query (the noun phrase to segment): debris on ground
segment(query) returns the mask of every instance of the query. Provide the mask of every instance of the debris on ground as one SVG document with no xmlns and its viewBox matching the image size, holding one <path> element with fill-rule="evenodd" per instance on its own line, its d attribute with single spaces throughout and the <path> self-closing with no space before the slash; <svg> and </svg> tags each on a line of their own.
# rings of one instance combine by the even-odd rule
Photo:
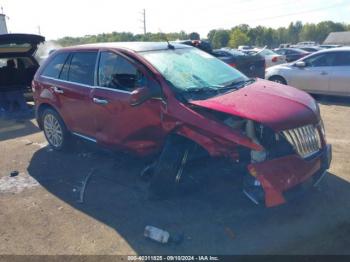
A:
<svg viewBox="0 0 350 262">
<path fill-rule="evenodd" d="M 142 180 L 147 181 L 151 178 L 154 172 L 155 166 L 156 166 L 156 162 L 151 163 L 153 164 L 148 165 L 141 171 L 140 176 Z"/>
<path fill-rule="evenodd" d="M 144 234 L 145 237 L 157 242 L 164 244 L 168 243 L 170 236 L 169 232 L 166 231 L 153 226 L 148 225 L 145 227 Z"/>
<path fill-rule="evenodd" d="M 33 177 L 26 175 L 22 175 L 13 177 L 11 176 L 4 176 L 0 178 L 0 194 L 3 193 L 19 193 L 23 191 L 25 189 L 34 187 L 39 186 L 39 184 Z"/>
<path fill-rule="evenodd" d="M 87 176 L 86 176 L 84 181 L 82 182 L 82 186 L 80 190 L 80 194 L 79 198 L 78 203 L 84 203 L 84 199 L 86 188 L 89 182 L 91 177 L 93 174 L 95 170 L 96 169 L 91 169 L 91 170 Z M 74 189 L 73 190 L 74 192 Z"/>
<path fill-rule="evenodd" d="M 10 177 L 14 177 L 19 175 L 19 173 L 16 169 L 14 172 L 13 170 L 10 174 Z"/>
<path fill-rule="evenodd" d="M 235 234 L 231 228 L 229 227 L 225 227 L 225 232 L 228 236 L 229 238 L 234 239 L 235 238 Z"/>
</svg>

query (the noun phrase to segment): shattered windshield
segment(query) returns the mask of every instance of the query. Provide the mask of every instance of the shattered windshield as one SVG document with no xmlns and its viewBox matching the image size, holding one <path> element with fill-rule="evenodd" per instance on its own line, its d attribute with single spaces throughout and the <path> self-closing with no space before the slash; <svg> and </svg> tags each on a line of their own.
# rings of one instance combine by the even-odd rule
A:
<svg viewBox="0 0 350 262">
<path fill-rule="evenodd" d="M 195 92 L 197 93 L 209 91 L 219 92 L 230 87 L 234 88 L 236 83 L 238 84 L 249 80 L 247 77 L 235 69 L 223 62 L 207 53 L 195 48 L 183 48 L 181 49 L 173 49 L 154 51 L 141 52 L 141 55 L 149 61 L 179 92 L 187 93 L 188 92 Z"/>
</svg>

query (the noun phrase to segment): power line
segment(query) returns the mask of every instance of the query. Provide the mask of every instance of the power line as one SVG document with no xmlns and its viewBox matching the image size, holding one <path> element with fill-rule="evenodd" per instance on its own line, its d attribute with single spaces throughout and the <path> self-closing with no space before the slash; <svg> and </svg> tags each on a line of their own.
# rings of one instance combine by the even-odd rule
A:
<svg viewBox="0 0 350 262">
<path fill-rule="evenodd" d="M 303 11 L 291 13 L 269 17 L 260 18 L 256 19 L 254 19 L 254 21 L 258 21 L 267 20 L 291 16 L 302 14 L 310 13 L 320 11 L 329 9 L 340 6 L 349 4 L 347 3 L 343 3 L 341 4 L 337 4 L 325 7 L 317 8 Z M 253 19 L 249 20 L 252 21 Z"/>
</svg>

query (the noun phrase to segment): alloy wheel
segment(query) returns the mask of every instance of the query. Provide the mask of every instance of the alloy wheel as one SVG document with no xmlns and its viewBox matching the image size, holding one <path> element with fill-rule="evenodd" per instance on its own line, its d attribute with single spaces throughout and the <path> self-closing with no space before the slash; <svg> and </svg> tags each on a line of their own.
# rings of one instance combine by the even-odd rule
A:
<svg viewBox="0 0 350 262">
<path fill-rule="evenodd" d="M 51 114 L 47 114 L 44 118 L 44 130 L 47 138 L 50 144 L 56 148 L 58 148 L 62 145 L 63 141 L 63 131 L 61 125 L 55 116 Z"/>
</svg>

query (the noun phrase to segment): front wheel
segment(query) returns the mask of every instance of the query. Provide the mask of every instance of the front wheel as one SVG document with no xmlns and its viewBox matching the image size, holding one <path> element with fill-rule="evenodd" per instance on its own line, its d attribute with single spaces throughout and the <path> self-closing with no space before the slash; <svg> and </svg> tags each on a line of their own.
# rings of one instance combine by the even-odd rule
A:
<svg viewBox="0 0 350 262">
<path fill-rule="evenodd" d="M 283 77 L 279 76 L 273 76 L 268 79 L 271 81 L 285 85 L 287 85 L 287 82 Z"/>
<path fill-rule="evenodd" d="M 159 157 L 155 165 L 153 175 L 150 186 L 150 192 L 152 196 L 156 196 L 158 198 L 165 198 L 180 192 L 189 192 L 193 190 L 198 186 L 196 181 L 189 173 L 187 169 L 190 156 L 194 149 L 195 151 L 196 144 L 182 137 L 176 136 L 170 136 L 167 140 Z"/>
<path fill-rule="evenodd" d="M 69 133 L 62 119 L 56 111 L 50 108 L 47 108 L 43 113 L 41 119 L 45 136 L 48 142 L 53 149 L 60 151 L 65 149 L 68 148 Z"/>
</svg>

